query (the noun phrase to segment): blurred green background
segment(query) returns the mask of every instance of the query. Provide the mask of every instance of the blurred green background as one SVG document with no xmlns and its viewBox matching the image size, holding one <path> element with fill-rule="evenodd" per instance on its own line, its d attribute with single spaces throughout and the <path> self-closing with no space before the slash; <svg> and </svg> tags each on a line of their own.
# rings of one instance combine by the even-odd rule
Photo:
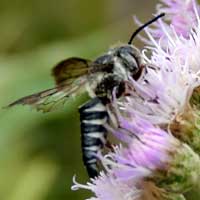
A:
<svg viewBox="0 0 200 200">
<path fill-rule="evenodd" d="M 53 80 L 50 74 L 51 69 L 58 61 L 71 56 L 78 56 L 86 58 L 93 59 L 105 51 L 114 44 L 120 42 L 127 42 L 132 32 L 136 27 L 131 16 L 137 15 L 141 21 L 146 21 L 152 17 L 156 1 L 136 0 L 103 0 L 99 1 L 89 0 L 61 0 L 57 1 L 37 0 L 15 0 L 11 1 L 5 0 L 0 0 L 0 88 L 1 94 L 0 103 L 0 107 L 4 106 L 20 97 L 49 88 L 53 86 Z M 73 175 L 76 174 L 79 182 L 85 183 L 88 179 L 87 175 L 83 166 L 81 158 L 80 141 L 79 118 L 77 110 L 78 105 L 84 102 L 83 98 L 70 101 L 63 109 L 46 114 L 38 113 L 28 107 L 19 106 L 8 110 L 2 109 L 0 113 L 0 200 L 58 200 L 71 199 L 75 200 L 84 199 L 91 195 L 85 191 L 74 192 L 70 190 Z M 141 46 L 136 39 L 135 41 L 136 46 Z"/>
</svg>

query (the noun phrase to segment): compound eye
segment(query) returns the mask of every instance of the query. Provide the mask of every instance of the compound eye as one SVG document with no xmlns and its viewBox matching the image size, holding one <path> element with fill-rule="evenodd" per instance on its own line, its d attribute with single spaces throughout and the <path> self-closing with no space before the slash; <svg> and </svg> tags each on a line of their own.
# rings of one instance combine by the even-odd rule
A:
<svg viewBox="0 0 200 200">
<path fill-rule="evenodd" d="M 139 67 L 135 57 L 132 57 L 132 58 L 129 65 L 130 67 L 130 71 L 133 73 L 137 73 L 139 69 Z"/>
<path fill-rule="evenodd" d="M 131 53 L 127 51 L 125 52 L 120 52 L 120 57 L 122 61 L 122 62 L 128 71 L 130 71 L 132 75 L 136 74 L 139 70 L 139 66 L 135 56 L 132 53 L 131 51 Z"/>
</svg>

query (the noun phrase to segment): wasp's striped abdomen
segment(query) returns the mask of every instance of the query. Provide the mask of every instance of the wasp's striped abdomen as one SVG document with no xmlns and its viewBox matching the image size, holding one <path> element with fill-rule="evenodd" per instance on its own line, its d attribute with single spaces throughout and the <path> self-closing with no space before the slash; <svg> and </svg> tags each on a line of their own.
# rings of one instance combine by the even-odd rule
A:
<svg viewBox="0 0 200 200">
<path fill-rule="evenodd" d="M 106 141 L 106 138 L 107 132 L 104 126 L 108 119 L 108 114 L 105 107 L 100 99 L 96 97 L 91 100 L 79 108 L 80 117 L 81 125 L 81 137 L 82 145 L 83 161 L 88 173 L 90 177 L 94 177 L 98 175 L 97 162 L 96 154 L 104 145 Z"/>
</svg>

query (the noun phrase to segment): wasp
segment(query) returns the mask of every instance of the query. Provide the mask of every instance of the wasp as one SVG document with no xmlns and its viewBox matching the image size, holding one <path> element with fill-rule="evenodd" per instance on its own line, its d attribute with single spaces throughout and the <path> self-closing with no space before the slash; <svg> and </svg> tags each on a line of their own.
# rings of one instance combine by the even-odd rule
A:
<svg viewBox="0 0 200 200">
<path fill-rule="evenodd" d="M 114 88 L 116 89 L 116 96 L 119 98 L 124 95 L 126 84 L 125 84 L 131 76 L 135 81 L 139 79 L 144 69 L 149 64 L 144 64 L 142 56 L 138 48 L 131 44 L 137 34 L 147 26 L 164 16 L 164 12 L 138 28 L 132 35 L 128 43 L 109 49 L 108 52 L 93 61 L 86 59 L 75 57 L 68 58 L 62 61 L 55 66 L 52 71 L 52 74 L 55 79 L 56 87 L 41 92 L 24 97 L 10 104 L 8 108 L 18 104 L 29 105 L 44 112 L 49 112 L 59 105 L 64 103 L 72 96 L 80 94 L 86 90 L 91 94 L 91 99 L 79 108 L 81 127 L 81 137 L 83 161 L 88 173 L 89 177 L 93 178 L 98 175 L 98 169 L 96 153 L 104 147 L 106 143 L 107 131 L 104 125 L 109 121 L 108 113 L 106 107 L 110 102 Z"/>
</svg>

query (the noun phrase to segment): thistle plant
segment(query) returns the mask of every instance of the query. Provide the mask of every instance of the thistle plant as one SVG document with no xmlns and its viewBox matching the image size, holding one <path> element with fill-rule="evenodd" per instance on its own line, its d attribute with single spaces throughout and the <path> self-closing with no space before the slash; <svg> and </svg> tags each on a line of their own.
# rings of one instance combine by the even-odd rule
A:
<svg viewBox="0 0 200 200">
<path fill-rule="evenodd" d="M 146 37 L 140 37 L 145 44 L 142 54 L 145 62 L 148 66 L 139 80 L 135 81 L 130 77 L 128 83 L 128 96 L 119 99 L 115 98 L 115 90 L 113 93 L 113 100 L 108 110 L 110 114 L 110 122 L 105 126 L 118 140 L 120 144 L 115 144 L 111 150 L 105 153 L 98 153 L 97 156 L 102 164 L 103 168 L 98 177 L 92 179 L 85 185 L 77 182 L 74 177 L 73 191 L 81 188 L 91 190 L 95 196 L 89 199 L 106 200 L 181 200 L 186 199 L 185 193 L 199 187 L 200 173 L 200 65 L 200 7 L 195 0 L 161 0 L 160 3 L 156 8 L 156 15 L 163 12 L 167 15 L 155 23 L 153 28 L 145 27 Z M 135 21 L 140 24 L 139 19 Z"/>
</svg>

